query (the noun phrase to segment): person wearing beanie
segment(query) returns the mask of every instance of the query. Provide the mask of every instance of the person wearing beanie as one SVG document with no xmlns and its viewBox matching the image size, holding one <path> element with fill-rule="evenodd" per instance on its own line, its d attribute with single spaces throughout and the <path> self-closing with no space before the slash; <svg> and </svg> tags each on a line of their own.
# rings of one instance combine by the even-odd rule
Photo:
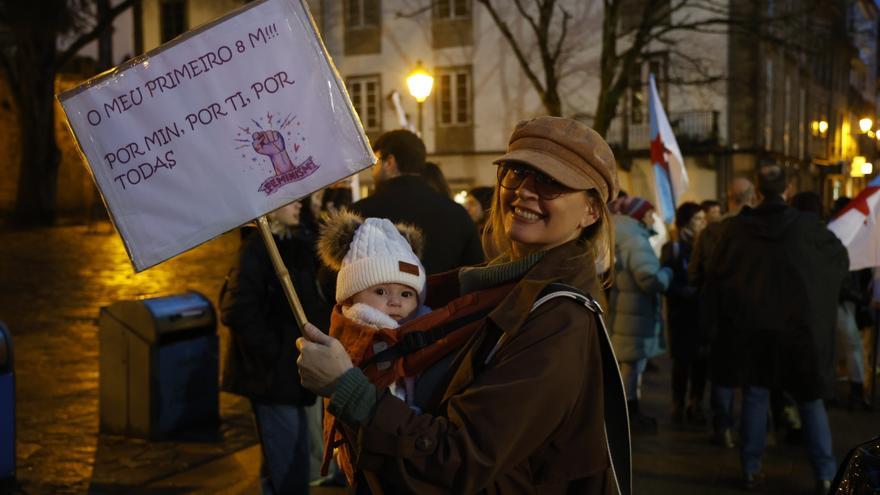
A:
<svg viewBox="0 0 880 495">
<path fill-rule="evenodd" d="M 666 242 L 661 251 L 661 264 L 672 269 L 673 273 L 672 281 L 666 294 L 670 349 L 673 362 L 672 379 L 673 409 L 672 416 L 674 422 L 681 423 L 686 419 L 690 422 L 701 424 L 706 420 L 702 405 L 708 370 L 708 334 L 699 322 L 699 307 L 698 288 L 689 283 L 687 269 L 693 250 L 694 240 L 706 225 L 706 213 L 698 203 L 685 202 L 676 209 L 675 222 L 677 233 L 677 240 Z"/>
<path fill-rule="evenodd" d="M 650 243 L 650 237 L 655 233 L 649 228 L 653 221 L 653 205 L 645 199 L 633 196 L 619 197 L 615 206 L 618 213 L 614 214 L 616 266 L 615 285 L 610 289 L 609 302 L 609 324 L 613 344 L 623 377 L 629 406 L 631 427 L 634 434 L 652 434 L 657 432 L 657 420 L 642 413 L 639 407 L 641 380 L 649 359 L 664 352 L 660 295 L 667 290 L 671 282 L 673 273 L 671 268 L 662 266 Z"/>
<path fill-rule="evenodd" d="M 302 384 L 330 399 L 327 411 L 345 426 L 349 446 L 358 454 L 359 480 L 386 493 L 555 493 L 604 494 L 611 487 L 620 487 L 621 493 L 631 494 L 629 434 L 625 426 L 625 403 L 619 379 L 601 320 L 585 305 L 567 297 L 554 297 L 532 310 L 550 284 L 563 284 L 605 302 L 596 261 L 613 250 L 613 232 L 607 202 L 618 195 L 616 163 L 612 150 L 598 133 L 579 121 L 557 117 L 539 117 L 518 123 L 510 137 L 507 153 L 497 159 L 496 191 L 482 241 L 492 261 L 432 278 L 431 289 L 441 276 L 454 280 L 456 301 L 502 289 L 507 291 L 484 318 L 474 321 L 475 331 L 446 366 L 446 379 L 433 386 L 421 415 L 381 387 L 369 382 L 366 374 L 349 360 L 344 343 L 307 324 L 307 334 L 299 341 Z M 417 382 L 417 396 L 424 380 Z M 441 325 L 425 331 L 443 330 Z"/>
<path fill-rule="evenodd" d="M 425 270 L 416 252 L 422 251 L 422 234 L 417 228 L 404 224 L 396 225 L 386 219 L 361 217 L 344 209 L 330 215 L 322 228 L 318 246 L 320 256 L 326 265 L 337 271 L 336 301 L 344 317 L 357 323 L 375 328 L 393 329 L 409 319 L 426 313 L 431 310 L 420 303 L 424 302 L 426 278 Z M 407 389 L 411 390 L 414 382 L 408 377 L 407 382 L 392 392 L 412 405 L 412 393 L 406 394 Z M 335 333 L 331 322 L 331 336 Z"/>
</svg>

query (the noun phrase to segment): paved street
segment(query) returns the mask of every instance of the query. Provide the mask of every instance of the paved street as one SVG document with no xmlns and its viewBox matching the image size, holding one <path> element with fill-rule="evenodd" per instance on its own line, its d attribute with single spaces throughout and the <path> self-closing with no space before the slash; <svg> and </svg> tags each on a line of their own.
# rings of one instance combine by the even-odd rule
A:
<svg viewBox="0 0 880 495">
<path fill-rule="evenodd" d="M 226 235 L 179 257 L 140 274 L 134 274 L 118 236 L 102 223 L 95 232 L 79 226 L 27 231 L 0 231 L 0 317 L 13 332 L 16 355 L 18 443 L 18 475 L 21 494 L 107 493 L 256 493 L 259 456 L 247 404 L 228 394 L 221 394 L 222 438 L 217 442 L 148 442 L 98 434 L 98 360 L 97 319 L 99 308 L 118 300 L 172 294 L 194 288 L 216 302 L 217 293 L 238 246 L 237 234 Z M 658 360 L 660 371 L 646 374 L 644 410 L 662 419 L 659 436 L 635 439 L 636 494 L 711 493 L 718 495 L 741 493 L 737 486 L 739 469 L 737 452 L 709 445 L 705 428 L 672 428 L 667 419 L 669 398 L 668 361 Z M 770 481 L 765 493 L 805 493 L 812 488 L 812 477 L 804 448 L 781 445 L 768 448 L 767 469 Z M 831 413 L 836 453 L 840 459 L 849 446 L 880 433 L 880 416 L 876 413 L 851 413 L 836 408 Z"/>
</svg>

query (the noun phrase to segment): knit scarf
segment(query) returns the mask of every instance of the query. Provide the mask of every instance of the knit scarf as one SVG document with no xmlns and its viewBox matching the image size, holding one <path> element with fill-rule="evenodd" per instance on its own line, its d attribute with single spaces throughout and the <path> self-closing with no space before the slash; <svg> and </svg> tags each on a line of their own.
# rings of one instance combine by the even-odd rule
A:
<svg viewBox="0 0 880 495">
<path fill-rule="evenodd" d="M 486 266 L 462 268 L 459 273 L 459 278 L 461 293 L 463 295 L 478 290 L 496 286 L 519 279 L 535 265 L 545 255 L 545 251 L 539 251 L 513 261 L 508 254 L 504 254 L 492 260 Z"/>
</svg>

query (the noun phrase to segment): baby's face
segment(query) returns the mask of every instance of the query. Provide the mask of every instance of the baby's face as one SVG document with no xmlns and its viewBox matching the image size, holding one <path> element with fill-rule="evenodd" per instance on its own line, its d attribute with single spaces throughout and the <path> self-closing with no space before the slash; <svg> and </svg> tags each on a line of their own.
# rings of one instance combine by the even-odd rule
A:
<svg viewBox="0 0 880 495">
<path fill-rule="evenodd" d="M 394 283 L 373 286 L 356 294 L 352 298 L 352 302 L 366 304 L 385 313 L 396 321 L 400 321 L 410 315 L 418 307 L 418 296 L 415 290 L 405 285 Z"/>
</svg>

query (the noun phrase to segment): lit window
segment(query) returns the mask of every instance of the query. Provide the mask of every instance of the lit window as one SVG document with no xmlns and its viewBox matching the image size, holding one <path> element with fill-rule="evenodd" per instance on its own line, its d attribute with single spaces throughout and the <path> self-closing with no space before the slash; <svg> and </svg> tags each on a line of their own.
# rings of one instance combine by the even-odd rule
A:
<svg viewBox="0 0 880 495">
<path fill-rule="evenodd" d="M 434 5 L 434 17 L 440 19 L 452 19 L 471 18 L 471 0 L 435 0 Z"/>
<path fill-rule="evenodd" d="M 365 131 L 370 132 L 377 131 L 381 131 L 381 118 L 380 97 L 381 93 L 379 76 L 357 76 L 348 78 L 347 83 L 350 97 L 353 105 L 360 118 Z"/>
<path fill-rule="evenodd" d="M 378 26 L 380 13 L 380 0 L 346 0 L 346 27 L 350 29 L 355 28 L 365 28 Z"/>
<path fill-rule="evenodd" d="M 471 123 L 472 94 L 471 87 L 471 73 L 470 68 L 460 68 L 456 69 L 438 69 L 438 96 L 439 124 L 444 126 L 459 125 L 467 125 Z"/>
</svg>

